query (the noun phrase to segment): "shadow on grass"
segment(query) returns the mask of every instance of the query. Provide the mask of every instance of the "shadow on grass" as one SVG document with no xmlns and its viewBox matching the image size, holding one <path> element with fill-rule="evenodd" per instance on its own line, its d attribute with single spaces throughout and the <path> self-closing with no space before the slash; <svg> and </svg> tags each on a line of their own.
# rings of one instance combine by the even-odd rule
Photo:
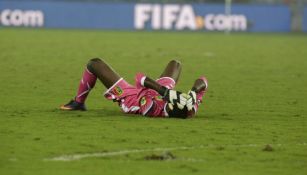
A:
<svg viewBox="0 0 307 175">
<path fill-rule="evenodd" d="M 137 115 L 127 114 L 124 113 L 119 110 L 113 109 L 91 109 L 87 111 L 64 111 L 57 109 L 53 109 L 45 112 L 49 112 L 52 114 L 57 116 L 70 117 L 106 117 L 104 118 L 111 117 L 142 117 L 141 115 Z"/>
<path fill-rule="evenodd" d="M 87 111 L 64 111 L 57 109 L 51 109 L 43 112 L 51 113 L 50 114 L 52 115 L 62 117 L 74 117 L 72 118 L 81 117 L 93 117 L 112 118 L 116 117 L 135 118 L 156 118 L 154 117 L 145 117 L 141 115 L 131 114 L 126 114 L 121 111 L 121 110 L 114 108 L 109 109 L 105 108 L 101 108 L 103 109 L 91 109 Z M 232 120 L 232 119 L 228 114 L 224 114 L 218 113 L 214 114 L 210 113 L 212 114 L 201 114 L 197 115 L 190 119 L 169 118 L 162 117 L 158 117 L 155 119 L 167 119 L 172 120 L 170 119 L 177 120 L 192 120 L 196 119 L 199 120 L 218 119 Z"/>
</svg>

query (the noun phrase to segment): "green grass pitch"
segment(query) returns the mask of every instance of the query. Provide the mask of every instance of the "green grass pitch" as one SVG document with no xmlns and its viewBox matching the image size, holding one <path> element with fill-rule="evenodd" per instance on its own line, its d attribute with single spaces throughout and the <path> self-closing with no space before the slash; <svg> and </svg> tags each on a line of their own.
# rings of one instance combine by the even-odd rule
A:
<svg viewBox="0 0 307 175">
<path fill-rule="evenodd" d="M 211 174 L 245 175 L 250 174 L 291 174 L 300 175 L 307 174 L 307 36 L 286 34 L 238 34 L 174 32 L 148 32 L 53 30 L 5 29 L 1 28 L 0 34 L 0 175 L 16 174 L 39 175 L 55 174 L 60 175 L 129 174 L 164 175 Z M 129 82 L 134 83 L 135 72 L 143 72 L 152 77 L 158 77 L 169 60 L 175 58 L 180 60 L 184 66 L 177 90 L 187 91 L 198 76 L 205 74 L 209 81 L 209 90 L 196 118 L 187 120 L 177 119 L 158 119 L 122 114 L 117 105 L 103 98 L 104 88 L 99 82 L 90 95 L 87 102 L 88 112 L 64 112 L 58 110 L 59 105 L 65 103 L 74 96 L 85 65 L 89 58 L 102 57 Z M 57 160 L 68 154 L 67 161 Z M 151 160 L 156 158 L 165 160 Z"/>
</svg>

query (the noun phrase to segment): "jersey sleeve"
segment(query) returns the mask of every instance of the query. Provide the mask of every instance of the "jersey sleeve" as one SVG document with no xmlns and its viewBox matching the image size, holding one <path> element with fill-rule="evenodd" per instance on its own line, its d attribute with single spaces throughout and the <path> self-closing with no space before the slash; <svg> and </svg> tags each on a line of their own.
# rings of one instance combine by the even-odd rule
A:
<svg viewBox="0 0 307 175">
<path fill-rule="evenodd" d="M 142 115 L 147 116 L 153 108 L 154 106 L 154 101 L 152 100 L 153 99 L 147 96 L 143 96 L 140 100 L 140 111 Z"/>
<path fill-rule="evenodd" d="M 144 88 L 144 83 L 146 76 L 142 73 L 137 73 L 135 77 L 135 84 L 136 88 Z"/>
<path fill-rule="evenodd" d="M 163 117 L 167 116 L 167 113 L 165 113 L 165 108 L 166 102 L 162 100 L 161 96 L 158 95 L 153 97 L 146 96 L 142 97 L 141 101 L 140 102 L 140 110 L 142 114 L 142 115 L 146 116 L 155 117 Z"/>
</svg>

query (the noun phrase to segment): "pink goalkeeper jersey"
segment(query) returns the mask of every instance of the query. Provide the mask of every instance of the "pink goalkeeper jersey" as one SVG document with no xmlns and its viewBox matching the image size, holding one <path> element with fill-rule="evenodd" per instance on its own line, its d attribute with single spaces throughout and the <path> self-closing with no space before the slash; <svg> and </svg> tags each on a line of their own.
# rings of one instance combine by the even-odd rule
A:
<svg viewBox="0 0 307 175">
<path fill-rule="evenodd" d="M 146 77 L 143 73 L 138 73 L 135 78 L 135 86 L 133 86 L 128 83 L 122 78 L 121 78 L 110 88 L 106 91 L 104 95 L 107 99 L 117 101 L 123 112 L 127 113 L 136 114 L 140 114 L 148 116 L 159 117 L 164 117 L 168 116 L 168 115 L 165 109 L 166 103 L 159 94 L 159 93 L 151 89 L 146 88 L 142 86 L 143 83 Z M 156 80 L 159 84 L 166 87 L 170 89 L 174 88 L 176 84 L 172 78 L 168 77 L 163 77 Z"/>
</svg>

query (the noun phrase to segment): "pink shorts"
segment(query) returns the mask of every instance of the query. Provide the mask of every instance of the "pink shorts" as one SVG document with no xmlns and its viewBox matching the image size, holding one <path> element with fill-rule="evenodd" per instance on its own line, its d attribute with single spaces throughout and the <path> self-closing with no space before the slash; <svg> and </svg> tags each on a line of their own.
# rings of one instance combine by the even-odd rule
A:
<svg viewBox="0 0 307 175">
<path fill-rule="evenodd" d="M 159 93 L 153 90 L 143 87 L 141 81 L 145 76 L 142 74 L 137 74 L 136 77 L 135 86 L 131 85 L 122 78 L 121 78 L 111 87 L 106 91 L 104 95 L 107 99 L 115 101 L 119 103 L 119 105 L 124 113 L 136 114 L 140 114 L 150 116 L 161 117 L 168 116 L 165 110 L 166 102 L 162 100 L 162 98 Z M 156 80 L 159 84 L 166 87 L 170 89 L 174 88 L 176 83 L 172 78 L 168 77 L 163 77 Z"/>
</svg>

